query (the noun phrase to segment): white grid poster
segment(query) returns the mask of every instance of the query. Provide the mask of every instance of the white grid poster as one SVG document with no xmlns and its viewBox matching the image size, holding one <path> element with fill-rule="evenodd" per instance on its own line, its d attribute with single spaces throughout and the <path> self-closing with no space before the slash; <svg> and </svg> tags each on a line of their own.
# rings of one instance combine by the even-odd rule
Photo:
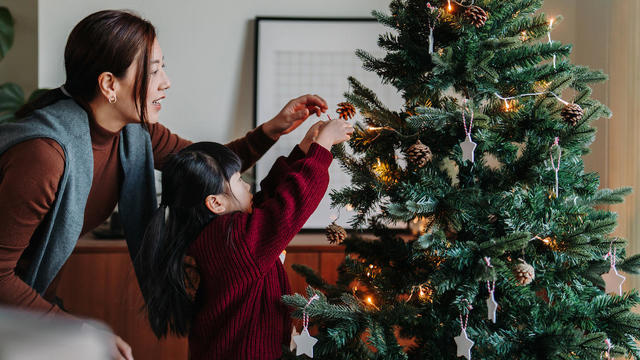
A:
<svg viewBox="0 0 640 360">
<path fill-rule="evenodd" d="M 362 62 L 355 54 L 355 49 L 362 49 L 377 57 L 381 57 L 385 54 L 377 45 L 378 35 L 389 30 L 375 21 L 351 20 L 276 19 L 260 18 L 257 20 L 256 101 L 256 127 L 265 122 L 278 113 L 289 100 L 304 94 L 317 94 L 325 99 L 329 107 L 328 113 L 335 119 L 337 103 L 345 101 L 343 94 L 349 90 L 348 76 L 353 76 L 376 93 L 380 100 L 391 109 L 400 109 L 403 102 L 401 97 L 393 86 L 382 84 L 377 74 L 362 69 Z M 318 208 L 303 227 L 307 229 L 323 229 L 334 219 L 339 216 L 337 223 L 346 228 L 353 214 L 352 210 L 347 208 L 332 209 L 329 195 L 333 189 L 339 189 L 350 184 L 350 177 L 341 169 L 339 161 L 335 160 L 329 169 L 331 178 L 328 191 Z M 301 141 L 309 127 L 320 119 L 313 115 L 295 131 L 282 137 L 263 157 L 256 165 L 256 186 L 259 191 L 259 183 L 268 173 L 275 160 L 280 156 L 287 155 L 295 145 Z M 328 120 L 325 113 L 321 120 Z M 359 113 L 353 121 L 360 118 Z"/>
</svg>

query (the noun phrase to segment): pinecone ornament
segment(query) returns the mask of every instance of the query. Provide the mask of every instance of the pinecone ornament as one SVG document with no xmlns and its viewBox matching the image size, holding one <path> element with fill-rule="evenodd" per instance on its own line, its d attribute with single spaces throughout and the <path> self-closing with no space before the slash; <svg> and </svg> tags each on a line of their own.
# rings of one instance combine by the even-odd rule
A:
<svg viewBox="0 0 640 360">
<path fill-rule="evenodd" d="M 480 7 L 475 5 L 470 5 L 465 12 L 465 15 L 476 28 L 483 27 L 486 22 L 488 18 L 488 14 L 485 10 Z"/>
<path fill-rule="evenodd" d="M 326 236 L 328 240 L 331 244 L 340 244 L 346 238 L 347 234 L 346 230 L 334 222 L 333 223 L 326 227 Z"/>
<path fill-rule="evenodd" d="M 565 105 L 561 112 L 561 115 L 565 122 L 572 126 L 574 126 L 582 119 L 584 112 L 582 108 L 577 104 L 571 103 L 566 105 Z"/>
<path fill-rule="evenodd" d="M 515 266 L 513 272 L 519 285 L 523 286 L 531 283 L 535 278 L 535 272 L 534 268 L 523 259 L 519 259 L 520 263 Z"/>
<path fill-rule="evenodd" d="M 345 120 L 348 120 L 354 117 L 355 115 L 356 110 L 354 105 L 348 102 L 342 102 L 338 104 L 338 108 L 336 112 L 338 113 L 339 117 Z"/>
<path fill-rule="evenodd" d="M 409 161 L 414 164 L 420 168 L 424 167 L 427 163 L 431 161 L 433 156 L 431 151 L 429 147 L 425 145 L 419 140 L 407 149 L 406 154 Z"/>
</svg>

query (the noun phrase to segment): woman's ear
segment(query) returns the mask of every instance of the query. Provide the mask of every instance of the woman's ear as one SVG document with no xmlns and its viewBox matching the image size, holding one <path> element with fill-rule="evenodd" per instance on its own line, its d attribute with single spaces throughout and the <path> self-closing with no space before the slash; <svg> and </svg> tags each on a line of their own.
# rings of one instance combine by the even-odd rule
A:
<svg viewBox="0 0 640 360">
<path fill-rule="evenodd" d="M 117 100 L 116 93 L 118 89 L 119 83 L 118 85 L 117 78 L 110 72 L 102 72 L 98 77 L 98 84 L 100 92 L 104 97 L 106 99 L 111 103 L 115 103 Z"/>
<path fill-rule="evenodd" d="M 205 205 L 209 211 L 217 215 L 223 214 L 226 210 L 226 200 L 222 194 L 217 195 L 210 195 L 206 197 L 205 201 Z"/>
</svg>

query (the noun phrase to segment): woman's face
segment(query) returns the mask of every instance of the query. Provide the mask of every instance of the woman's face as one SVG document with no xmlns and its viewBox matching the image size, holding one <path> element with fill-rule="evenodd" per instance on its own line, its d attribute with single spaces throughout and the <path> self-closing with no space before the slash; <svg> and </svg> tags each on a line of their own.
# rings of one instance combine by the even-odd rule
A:
<svg viewBox="0 0 640 360">
<path fill-rule="evenodd" d="M 158 123 L 159 113 L 162 107 L 161 102 L 166 96 L 165 92 L 171 85 L 170 80 L 164 69 L 164 60 L 161 48 L 156 38 L 153 44 L 149 65 L 148 84 L 146 101 L 147 115 L 147 119 L 149 123 Z M 138 60 L 136 58 L 127 70 L 124 79 L 119 79 L 120 88 L 117 94 L 117 100 L 114 105 L 118 107 L 119 112 L 126 118 L 129 123 L 140 122 L 139 112 L 135 105 L 136 94 L 134 94 L 135 81 L 138 70 Z"/>
</svg>

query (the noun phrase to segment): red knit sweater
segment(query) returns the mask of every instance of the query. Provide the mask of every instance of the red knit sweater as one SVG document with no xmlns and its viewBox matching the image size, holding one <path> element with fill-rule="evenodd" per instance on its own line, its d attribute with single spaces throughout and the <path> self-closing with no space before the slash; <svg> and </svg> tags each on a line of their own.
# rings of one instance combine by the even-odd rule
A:
<svg viewBox="0 0 640 360">
<path fill-rule="evenodd" d="M 306 155 L 297 146 L 287 158 L 280 157 L 261 184 L 261 192 L 255 195 L 253 214 L 239 212 L 218 217 L 209 223 L 191 246 L 189 253 L 196 259 L 201 277 L 200 284 L 196 298 L 197 310 L 189 336 L 189 346 L 192 360 L 211 359 L 275 359 L 281 357 L 282 345 L 289 342 L 291 323 L 288 309 L 281 302 L 281 296 L 290 293 L 289 282 L 279 256 L 315 210 L 326 191 L 329 181 L 328 168 L 332 160 L 331 152 L 314 142 Z"/>
</svg>

